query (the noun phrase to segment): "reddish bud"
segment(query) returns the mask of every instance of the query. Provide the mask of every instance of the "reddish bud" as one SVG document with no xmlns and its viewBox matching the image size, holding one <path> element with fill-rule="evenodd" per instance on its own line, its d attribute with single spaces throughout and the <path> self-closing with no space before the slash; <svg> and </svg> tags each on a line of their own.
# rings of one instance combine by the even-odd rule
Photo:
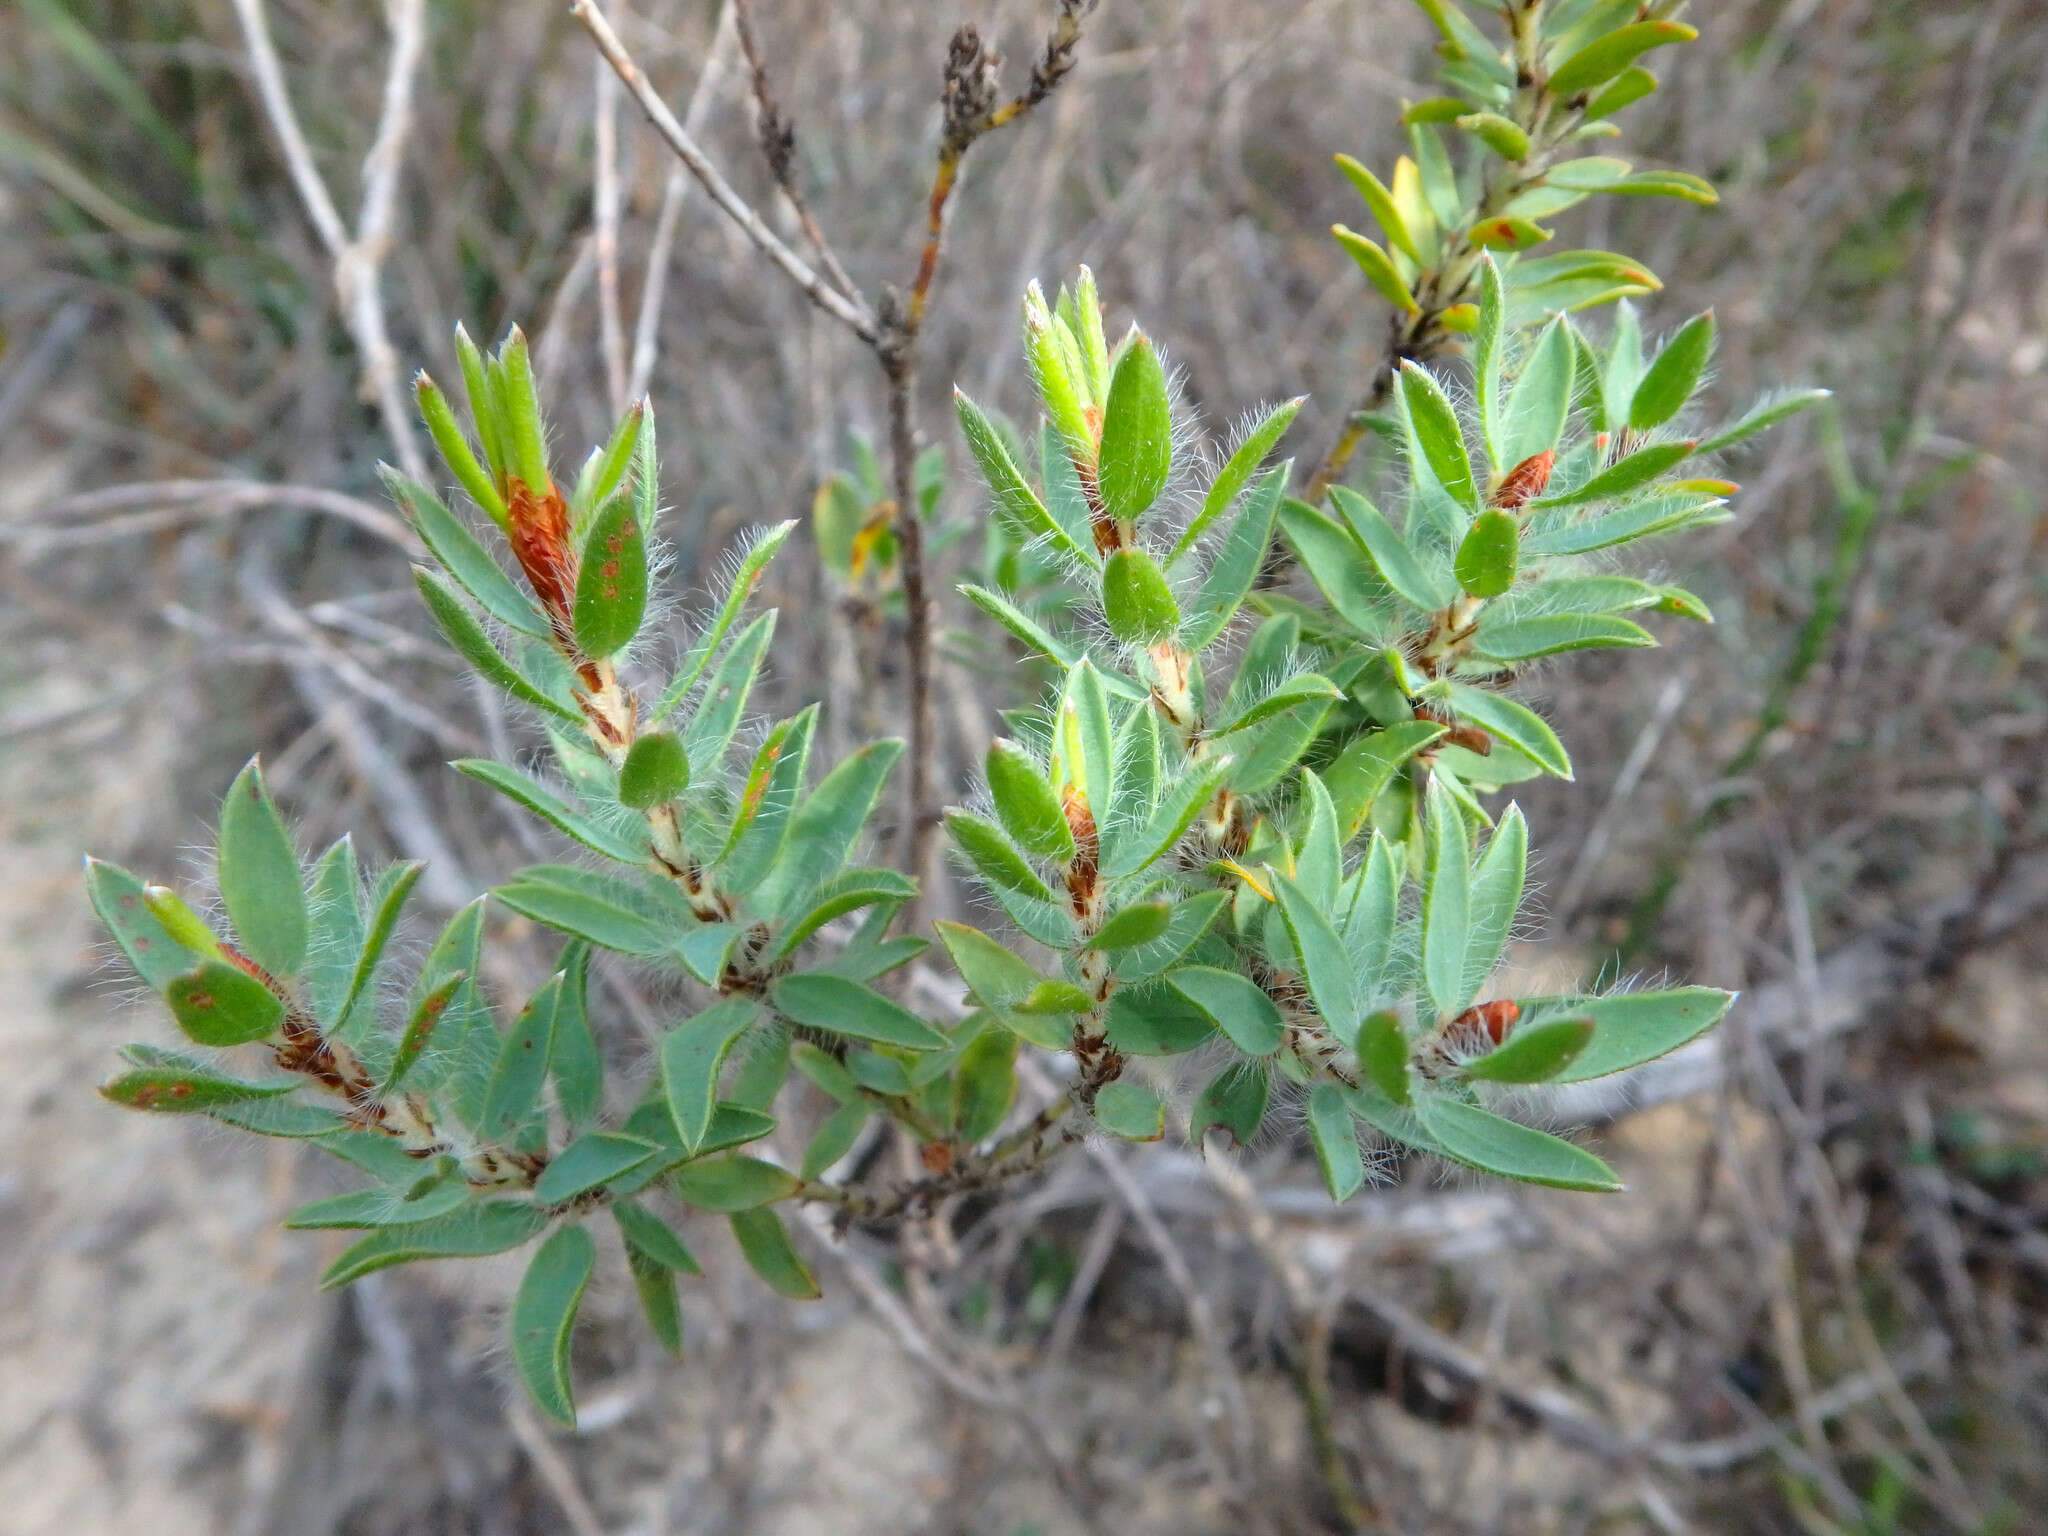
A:
<svg viewBox="0 0 2048 1536">
<path fill-rule="evenodd" d="M 1555 451 L 1547 450 L 1522 460 L 1501 482 L 1489 499 L 1490 507 L 1518 513 L 1528 502 L 1542 494 L 1549 481 L 1555 460 Z"/>
</svg>

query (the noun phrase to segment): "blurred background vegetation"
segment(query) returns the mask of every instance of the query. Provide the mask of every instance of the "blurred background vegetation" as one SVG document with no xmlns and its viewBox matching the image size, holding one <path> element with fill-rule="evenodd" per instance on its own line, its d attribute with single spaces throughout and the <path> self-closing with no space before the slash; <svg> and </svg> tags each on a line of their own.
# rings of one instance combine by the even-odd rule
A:
<svg viewBox="0 0 2048 1536">
<path fill-rule="evenodd" d="M 1389 1530 L 2023 1532 L 2048 1501 L 2048 988 L 2042 487 L 2048 484 L 2048 13 L 2032 0 L 1725 0 L 1627 121 L 1632 154 L 1710 176 L 1720 207 L 1601 198 L 1564 217 L 1573 244 L 1641 252 L 1667 285 L 1645 312 L 1655 330 L 1714 305 L 1726 402 L 1789 383 L 1831 387 L 1835 406 L 1732 465 L 1738 517 L 1671 556 L 1720 622 L 1671 632 L 1658 655 L 1579 660 L 1539 679 L 1580 772 L 1525 799 L 1548 899 L 1520 963 L 1546 974 L 1659 973 L 1749 990 L 1716 1051 L 1622 1104 L 1583 1110 L 1633 1192 L 1606 1203 L 1408 1176 L 1332 1215 L 1287 1137 L 1246 1157 L 1259 1204 L 1336 1332 L 1338 1443 Z M 501 1393 L 489 1279 L 413 1272 L 315 1301 L 317 1242 L 272 1227 L 314 1180 L 287 1148 L 259 1167 L 200 1132 L 126 1121 L 89 1094 L 118 1035 L 75 873 L 80 848 L 168 871 L 242 758 L 260 748 L 309 845 L 352 829 L 367 858 L 432 853 L 443 905 L 526 859 L 517 827 L 439 763 L 513 732 L 420 623 L 402 549 L 364 516 L 387 437 L 324 249 L 264 119 L 230 0 L 20 0 L 0 11 L 0 459 L 0 976 L 0 1507 L 22 1532 L 1302 1532 L 1336 1529 L 1302 1424 L 1284 1279 L 1173 1154 L 1144 1159 L 1136 1202 L 1085 1170 L 911 1237 L 897 1310 L 846 1294 L 800 1312 L 713 1272 L 685 1368 L 665 1368 L 630 1327 L 592 1330 L 582 1435 L 550 1441 Z M 1330 155 L 1391 160 L 1402 99 L 1430 95 L 1427 21 L 1399 0 L 1102 0 L 1076 73 L 1038 115 L 975 152 L 925 341 L 922 420 L 957 468 L 945 391 L 1024 405 L 1012 316 L 1024 281 L 1094 266 L 1118 327 L 1141 314 L 1217 435 L 1262 400 L 1311 393 L 1284 450 L 1313 462 L 1377 360 L 1385 312 L 1326 229 L 1356 206 Z M 613 279 L 630 344 L 672 162 L 608 88 L 564 5 L 434 0 L 380 283 L 398 365 L 453 375 L 452 326 L 529 328 L 560 445 L 601 440 L 609 416 L 602 319 Z M 648 361 L 680 571 L 707 571 L 746 526 L 807 514 L 815 487 L 885 425 L 876 371 L 693 192 L 682 201 Z M 947 34 L 972 18 L 1022 73 L 1049 7 L 759 0 L 755 13 L 812 207 L 863 288 L 906 276 L 918 249 Z M 390 46 L 380 6 L 275 0 L 265 10 L 314 160 L 352 222 Z M 831 750 L 886 720 L 891 653 L 876 613 L 792 545 L 763 594 L 785 608 L 775 672 L 784 700 L 827 698 Z M 728 11 L 716 0 L 644 0 L 612 11 L 640 59 L 758 207 L 772 202 Z M 952 667 L 939 701 L 955 764 L 979 752 L 1001 651 L 950 601 Z M 614 111 L 621 206 L 615 259 L 593 194 L 598 111 Z M 662 1006 L 616 979 L 620 1060 L 645 1055 L 633 1010 Z M 963 467 L 946 513 L 978 513 Z M 592 1307 L 632 1310 L 618 1276 Z"/>
</svg>

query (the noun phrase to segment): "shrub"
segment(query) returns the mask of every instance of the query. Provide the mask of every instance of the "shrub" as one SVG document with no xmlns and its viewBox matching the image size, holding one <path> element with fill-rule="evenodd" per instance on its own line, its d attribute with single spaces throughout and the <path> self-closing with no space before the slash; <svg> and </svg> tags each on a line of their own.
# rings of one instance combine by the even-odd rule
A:
<svg viewBox="0 0 2048 1536">
<path fill-rule="evenodd" d="M 1553 729 L 1513 693 L 1531 663 L 1575 650 L 1654 645 L 1648 621 L 1710 619 L 1693 594 L 1624 572 L 1622 550 L 1722 518 L 1734 486 L 1705 472 L 1718 455 L 1817 397 L 1788 394 L 1720 427 L 1699 420 L 1715 320 L 1701 314 L 1649 347 L 1629 301 L 1660 285 L 1626 254 L 1551 250 L 1551 221 L 1594 194 L 1714 199 L 1702 180 L 1584 151 L 1657 82 L 1639 60 L 1694 36 L 1663 7 L 1586 0 L 1508 5 L 1500 43 L 1449 0 L 1430 0 L 1447 94 L 1407 107 L 1410 149 L 1385 178 L 1340 156 L 1379 237 L 1334 230 L 1391 314 L 1388 351 L 1338 441 L 1301 482 L 1277 453 L 1301 401 L 1252 414 L 1227 455 L 1202 454 L 1156 339 L 1135 325 L 1111 345 L 1092 274 L 1024 296 L 1021 333 L 1043 420 L 1020 425 L 959 395 L 958 428 L 988 493 L 966 595 L 1044 690 L 1022 695 L 943 828 L 991 923 L 932 925 L 968 1001 L 919 1007 L 907 971 L 924 951 L 926 795 L 914 788 L 900 869 L 866 853 L 903 742 L 872 740 L 838 763 L 812 763 L 819 707 L 746 732 L 752 690 L 774 651 L 775 613 L 748 614 L 750 592 L 794 525 L 755 538 L 681 661 L 661 667 L 641 642 L 662 597 L 655 419 L 642 402 L 560 482 L 521 333 L 489 355 L 458 335 L 467 422 L 436 382 L 418 379 L 420 415 L 473 516 L 393 471 L 390 491 L 435 559 L 416 582 L 448 644 L 546 735 L 550 780 L 492 758 L 454 763 L 574 844 L 573 858 L 528 867 L 453 917 L 406 981 L 390 950 L 419 865 L 362 873 L 346 838 L 306 864 L 254 761 L 227 792 L 218 832 L 219 919 L 109 863 L 88 864 L 92 902 L 139 978 L 162 995 L 186 1043 L 131 1046 L 108 1099 L 304 1141 L 359 1171 L 361 1188 L 299 1208 L 287 1225 L 361 1232 L 323 1276 L 328 1287 L 413 1260 L 533 1249 L 510 1310 L 511 1358 L 540 1408 L 573 1423 L 567 1340 L 597 1253 L 589 1224 L 614 1230 L 657 1338 L 680 1348 L 678 1278 L 698 1271 L 670 1213 L 721 1214 L 762 1282 L 793 1299 L 818 1293 L 784 1213 L 803 1205 L 874 1225 L 1033 1173 L 1083 1137 L 1253 1141 L 1277 1102 L 1297 1103 L 1333 1200 L 1365 1181 L 1364 1139 L 1507 1178 L 1596 1192 L 1620 1187 L 1600 1158 L 1507 1112 L 1543 1088 L 1629 1070 L 1710 1029 L 1731 999 L 1712 988 L 1505 997 L 1489 985 L 1524 903 L 1527 828 L 1501 790 L 1572 766 Z M 907 621 L 914 683 L 931 665 L 922 559 L 939 474 L 901 430 L 890 458 L 822 486 L 813 519 L 819 557 L 847 590 L 888 594 Z M 664 1031 L 649 1081 L 608 1083 L 589 984 L 600 953 L 676 979 L 701 1005 Z M 953 175 L 974 139 L 1029 109 L 1073 63 L 1086 6 L 1065 3 L 1026 95 L 1000 107 L 986 56 L 955 40 L 926 285 Z M 506 1020 L 481 983 L 488 902 L 562 935 L 553 974 Z M 922 287 L 907 308 L 836 299 L 906 400 Z M 922 1177 L 878 1183 L 857 1153 L 885 1129 L 916 1147 Z M 1202 1063 L 1183 1125 L 1160 1073 L 1132 1062 L 1191 1054 Z M 1064 1086 L 1048 1104 L 1022 1102 L 1019 1060 L 1029 1050 Z M 1574 316 L 1600 307 L 1613 316 L 1597 342 Z"/>
</svg>

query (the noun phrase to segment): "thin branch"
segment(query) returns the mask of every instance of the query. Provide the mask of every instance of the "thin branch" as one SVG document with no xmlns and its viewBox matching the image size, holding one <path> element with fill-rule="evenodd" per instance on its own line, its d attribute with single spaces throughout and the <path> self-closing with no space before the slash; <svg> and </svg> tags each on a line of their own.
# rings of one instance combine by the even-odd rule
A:
<svg viewBox="0 0 2048 1536">
<path fill-rule="evenodd" d="M 657 360 L 660 318 L 674 244 L 687 194 L 695 182 L 680 164 L 668 174 L 649 249 L 635 329 L 627 397 L 635 400 L 647 394 Z M 736 40 L 734 0 L 725 0 L 714 30 L 712 42 L 683 115 L 685 129 L 693 136 L 699 134 L 729 60 Z"/>
<path fill-rule="evenodd" d="M 0 543 L 18 542 L 42 549 L 95 541 L 118 533 L 141 532 L 163 525 L 162 512 L 175 509 L 177 522 L 194 517 L 224 515 L 267 507 L 294 507 L 343 519 L 398 547 L 412 559 L 425 559 L 426 547 L 402 520 L 378 506 L 327 488 L 230 480 L 169 480 L 112 486 L 67 497 L 41 508 L 33 521 L 0 526 Z M 125 519 L 88 530 L 59 527 L 139 511 L 149 522 Z"/>
<path fill-rule="evenodd" d="M 933 798 L 932 605 L 926 578 L 923 519 L 915 482 L 916 434 L 913 418 L 920 333 L 941 257 L 947 218 L 964 156 L 982 137 L 1023 116 L 1047 97 L 1075 66 L 1084 21 L 1097 0 L 1057 0 L 1057 14 L 1026 91 L 1002 103 L 997 83 L 1000 60 L 970 23 L 957 29 L 951 41 L 944 74 L 941 142 L 927 205 L 926 235 L 908 297 L 890 294 L 882 312 L 883 334 L 874 345 L 888 382 L 892 480 L 902 587 L 905 602 L 909 714 L 909 769 L 902 866 L 920 892 L 907 906 L 904 923 L 913 933 L 920 928 L 939 817 Z"/>
<path fill-rule="evenodd" d="M 355 235 L 351 237 L 307 143 L 292 104 L 260 0 L 233 0 L 248 49 L 260 103 L 276 134 L 302 204 L 333 264 L 333 278 L 345 321 L 363 361 L 366 396 L 376 404 L 403 469 L 414 480 L 425 480 L 428 470 L 411 423 L 411 407 L 389 336 L 379 289 L 380 268 L 390 248 L 396 192 L 412 122 L 412 96 L 425 41 L 425 0 L 392 0 L 386 10 L 393 40 L 378 123 L 363 169 L 364 191 Z"/>
<path fill-rule="evenodd" d="M 620 204 L 617 117 L 618 79 L 601 58 L 595 60 L 594 96 L 594 254 L 596 263 L 601 345 L 609 404 L 614 416 L 624 412 L 627 404 L 628 364 L 622 318 L 619 273 Z"/>
<path fill-rule="evenodd" d="M 732 12 L 738 41 L 749 68 L 757 110 L 759 139 L 770 170 L 821 267 L 839 290 L 856 303 L 866 304 L 808 207 L 794 176 L 795 126 L 774 95 L 753 28 L 751 0 L 732 0 Z"/>
<path fill-rule="evenodd" d="M 780 267 L 815 305 L 839 320 L 863 340 L 873 343 L 880 333 L 876 316 L 838 291 L 770 229 L 748 202 L 730 185 L 653 86 L 593 0 L 573 0 L 572 11 L 660 135 L 721 208 L 773 263 Z"/>
</svg>

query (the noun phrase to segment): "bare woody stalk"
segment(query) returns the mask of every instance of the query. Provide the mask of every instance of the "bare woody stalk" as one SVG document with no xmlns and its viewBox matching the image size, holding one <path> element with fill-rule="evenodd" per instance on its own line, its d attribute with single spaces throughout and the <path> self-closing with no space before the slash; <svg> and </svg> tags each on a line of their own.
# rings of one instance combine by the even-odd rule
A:
<svg viewBox="0 0 2048 1536">
<path fill-rule="evenodd" d="M 396 191 L 412 121 L 412 96 L 425 41 L 425 0 L 396 0 L 386 7 L 393 40 L 377 129 L 363 168 L 364 193 L 352 236 L 311 154 L 290 98 L 261 0 L 234 0 L 262 107 L 274 131 L 306 213 L 333 264 L 333 276 L 345 323 L 364 361 L 366 395 L 373 399 L 404 470 L 417 480 L 427 471 L 411 421 L 410 404 L 389 334 L 379 288 L 381 266 L 391 247 Z"/>
<path fill-rule="evenodd" d="M 817 306 L 840 321 L 873 349 L 886 381 L 892 482 L 906 612 L 906 657 L 909 725 L 909 782 L 900 863 L 921 889 L 905 917 L 912 932 L 921 924 L 925 885 L 940 819 L 933 787 L 932 609 L 914 470 L 919 433 L 915 405 L 919 338 L 939 267 L 948 215 L 964 158 L 978 140 L 1026 114 L 1050 94 L 1075 65 L 1084 21 L 1096 0 L 1058 0 L 1057 14 L 1025 90 L 1005 101 L 999 89 L 1000 56 L 986 46 L 973 24 L 962 25 L 950 43 L 942 94 L 943 127 L 918 265 L 907 293 L 889 287 L 872 307 L 852 281 L 808 206 L 794 175 L 795 125 L 774 94 L 747 0 L 732 3 L 733 23 L 750 72 L 764 157 L 816 260 L 815 268 L 780 240 L 729 184 L 661 99 L 593 0 L 574 0 L 572 10 L 669 146 L 719 205 Z"/>
</svg>

